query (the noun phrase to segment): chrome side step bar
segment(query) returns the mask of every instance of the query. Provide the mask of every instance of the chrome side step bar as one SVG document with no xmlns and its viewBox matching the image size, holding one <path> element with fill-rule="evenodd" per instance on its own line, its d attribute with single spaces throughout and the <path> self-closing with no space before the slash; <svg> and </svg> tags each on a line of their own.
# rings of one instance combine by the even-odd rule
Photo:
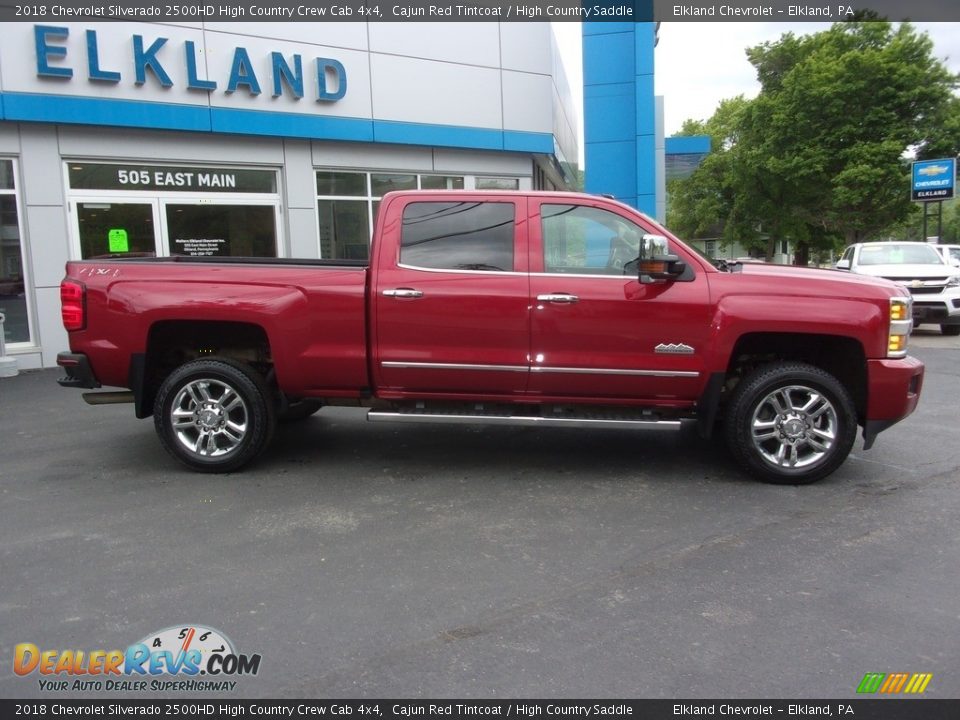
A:
<svg viewBox="0 0 960 720">
<path fill-rule="evenodd" d="M 678 429 L 682 422 L 678 420 L 604 418 L 552 417 L 525 415 L 446 414 L 440 413 L 380 411 L 372 410 L 367 413 L 367 421 L 378 422 L 432 423 L 551 427 L 631 429 Z"/>
</svg>

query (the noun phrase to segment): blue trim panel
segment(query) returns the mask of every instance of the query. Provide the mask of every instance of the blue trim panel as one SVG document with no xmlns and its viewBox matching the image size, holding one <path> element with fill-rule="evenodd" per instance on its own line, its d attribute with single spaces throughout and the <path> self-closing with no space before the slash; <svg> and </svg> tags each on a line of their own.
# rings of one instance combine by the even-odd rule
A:
<svg viewBox="0 0 960 720">
<path fill-rule="evenodd" d="M 451 126 L 430 125 L 393 121 L 373 120 L 374 142 L 425 145 L 435 145 L 466 148 L 499 150 L 503 149 L 503 134 L 500 130 Z"/>
<path fill-rule="evenodd" d="M 508 151 L 529 152 L 547 154 L 554 154 L 556 149 L 553 135 L 549 133 L 542 133 L 504 130 L 503 135 L 503 149 Z"/>
<path fill-rule="evenodd" d="M 54 95 L 0 92 L 0 120 L 44 122 L 246 134 L 268 136 L 448 147 L 550 154 L 556 152 L 552 133 L 542 133 L 337 117 L 174 104 Z"/>
<path fill-rule="evenodd" d="M 312 115 L 245 110 L 211 107 L 211 130 L 217 132 L 303 138 L 370 142 L 374 140 L 373 122 L 369 120 Z"/>
<path fill-rule="evenodd" d="M 13 121 L 34 121 L 58 123 L 102 125 L 176 130 L 211 131 L 210 107 L 206 106 L 195 106 L 135 101 L 121 101 L 65 96 L 17 93 L 2 93 L 2 119 Z"/>
<path fill-rule="evenodd" d="M 711 149 L 711 140 L 710 136 L 701 135 L 697 136 L 681 136 L 665 138 L 665 152 L 667 155 L 678 154 L 698 154 L 709 153 Z"/>
</svg>

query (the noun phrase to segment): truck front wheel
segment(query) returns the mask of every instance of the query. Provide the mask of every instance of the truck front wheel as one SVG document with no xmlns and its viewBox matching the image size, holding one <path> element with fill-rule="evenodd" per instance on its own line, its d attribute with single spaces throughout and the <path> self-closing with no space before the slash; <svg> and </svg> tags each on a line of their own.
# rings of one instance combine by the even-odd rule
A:
<svg viewBox="0 0 960 720">
<path fill-rule="evenodd" d="M 175 370 L 164 380 L 157 394 L 154 415 L 155 427 L 163 445 L 174 457 L 192 469 L 202 472 L 228 472 L 236 470 L 253 460 L 264 448 L 271 438 L 275 422 L 273 406 L 267 384 L 253 369 L 228 359 L 205 359 L 186 363 Z"/>
<path fill-rule="evenodd" d="M 781 362 L 762 367 L 745 377 L 735 388 L 727 407 L 725 429 L 728 446 L 739 463 L 763 482 L 795 485 L 812 483 L 832 473 L 846 458 L 854 444 L 857 427 L 855 404 L 844 386 L 831 375 L 817 367 L 803 363 Z"/>
</svg>

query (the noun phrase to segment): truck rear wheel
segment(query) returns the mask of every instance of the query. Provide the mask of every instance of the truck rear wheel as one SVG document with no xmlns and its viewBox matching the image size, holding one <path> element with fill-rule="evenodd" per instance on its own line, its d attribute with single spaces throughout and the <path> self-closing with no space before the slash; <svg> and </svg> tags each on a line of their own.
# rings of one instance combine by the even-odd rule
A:
<svg viewBox="0 0 960 720">
<path fill-rule="evenodd" d="M 154 415 L 155 427 L 163 445 L 175 458 L 192 469 L 202 472 L 228 472 L 238 470 L 258 456 L 270 440 L 275 424 L 273 404 L 265 381 L 251 368 L 228 359 L 205 359 L 187 363 L 179 367 L 164 380 L 156 398 Z"/>
<path fill-rule="evenodd" d="M 736 387 L 727 407 L 725 429 L 728 446 L 739 463 L 761 481 L 777 484 L 808 484 L 826 477 L 843 463 L 853 446 L 856 437 L 857 421 L 854 403 L 846 389 L 830 374 L 812 365 L 792 362 L 782 362 L 761 367 L 743 379 Z"/>
</svg>

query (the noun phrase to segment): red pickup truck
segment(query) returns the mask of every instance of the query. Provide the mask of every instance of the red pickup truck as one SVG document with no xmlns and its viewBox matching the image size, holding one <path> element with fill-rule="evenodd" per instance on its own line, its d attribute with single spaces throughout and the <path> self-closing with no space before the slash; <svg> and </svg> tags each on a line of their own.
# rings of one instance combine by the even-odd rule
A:
<svg viewBox="0 0 960 720">
<path fill-rule="evenodd" d="M 790 484 L 812 483 L 834 471 L 850 453 L 859 424 L 867 449 L 878 434 L 915 410 L 925 367 L 905 352 L 912 324 L 910 294 L 891 282 L 843 273 L 756 264 L 713 264 L 644 214 L 613 200 L 573 193 L 407 192 L 386 195 L 378 213 L 369 262 L 243 258 L 108 258 L 69 263 L 61 289 L 63 318 L 72 351 L 59 354 L 64 386 L 94 389 L 106 385 L 128 390 L 85 394 L 89 403 L 133 401 L 137 418 L 153 416 L 160 439 L 171 455 L 196 471 L 236 471 L 264 451 L 279 421 L 304 418 L 324 405 L 367 406 L 370 420 L 578 427 L 663 428 L 693 420 L 704 438 L 720 427 L 735 458 L 761 481 Z"/>
</svg>

